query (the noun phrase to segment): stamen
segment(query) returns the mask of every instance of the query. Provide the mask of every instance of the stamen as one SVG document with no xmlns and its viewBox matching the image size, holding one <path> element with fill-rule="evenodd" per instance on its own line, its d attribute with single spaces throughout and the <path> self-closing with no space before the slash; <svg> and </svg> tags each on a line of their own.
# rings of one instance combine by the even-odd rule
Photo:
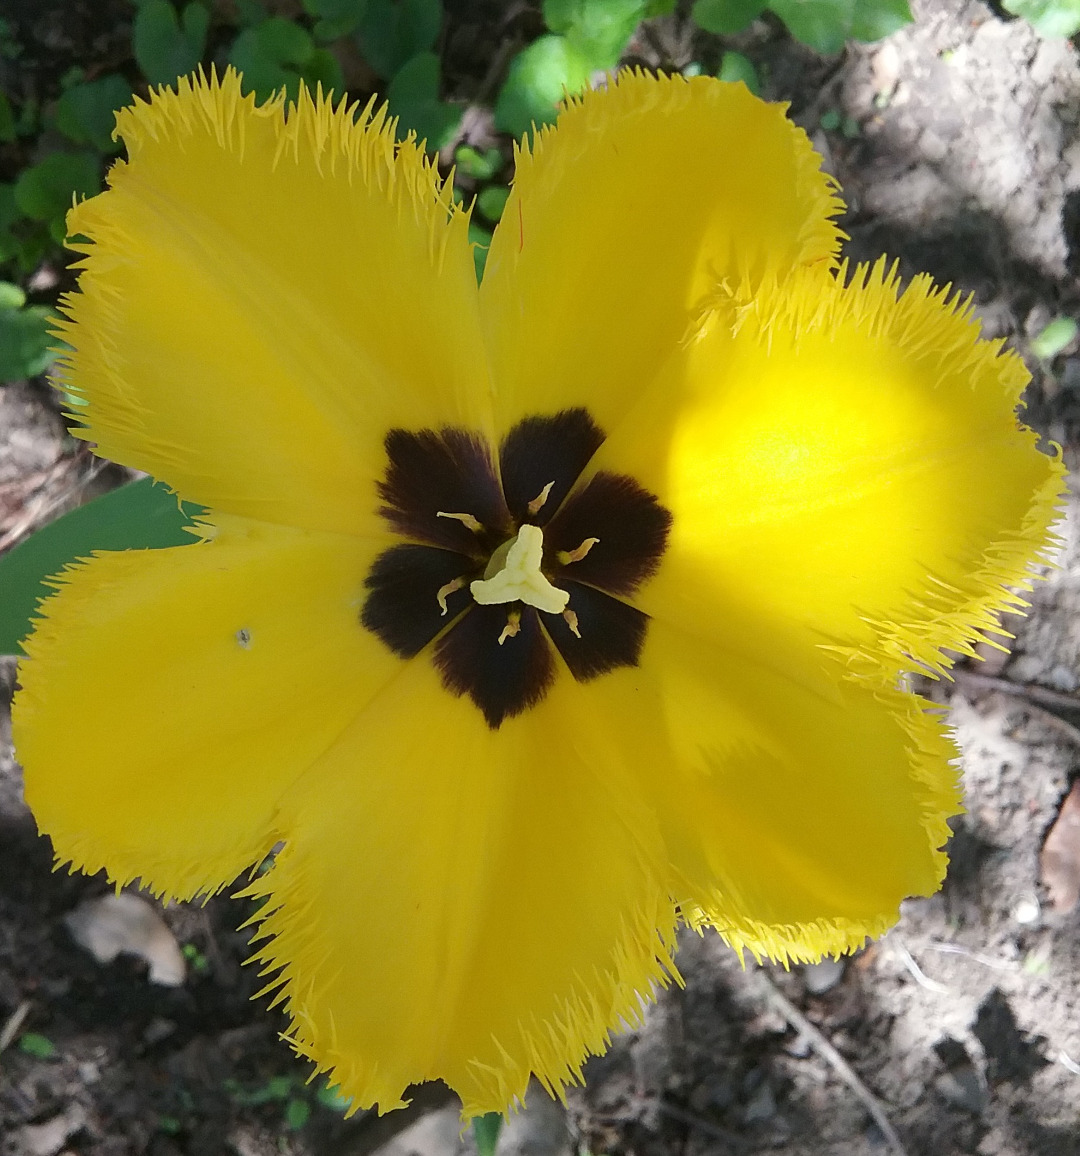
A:
<svg viewBox="0 0 1080 1156">
<path fill-rule="evenodd" d="M 556 556 L 558 561 L 561 565 L 567 565 L 582 560 L 589 552 L 594 545 L 598 544 L 600 540 L 594 537 L 590 537 L 585 539 L 578 547 L 571 551 L 559 551 Z"/>
<path fill-rule="evenodd" d="M 501 647 L 507 638 L 515 637 L 520 631 L 521 615 L 520 611 L 514 610 L 508 614 L 507 622 L 497 641 Z"/>
<path fill-rule="evenodd" d="M 458 513 L 437 511 L 437 517 L 457 520 L 464 524 L 468 529 L 475 533 L 481 533 L 485 530 L 483 524 L 473 515 L 469 513 Z"/>
<path fill-rule="evenodd" d="M 556 482 L 552 481 L 546 484 L 537 497 L 528 502 L 527 509 L 530 515 L 536 515 L 545 504 Z"/>
<path fill-rule="evenodd" d="M 440 587 L 437 593 L 437 600 L 441 609 L 441 615 L 445 616 L 448 612 L 447 598 L 452 594 L 466 586 L 466 580 L 464 577 L 458 577 Z"/>
<path fill-rule="evenodd" d="M 577 638 L 581 639 L 577 615 L 571 609 L 565 609 L 562 613 L 562 617 L 566 622 L 570 630 Z"/>
</svg>

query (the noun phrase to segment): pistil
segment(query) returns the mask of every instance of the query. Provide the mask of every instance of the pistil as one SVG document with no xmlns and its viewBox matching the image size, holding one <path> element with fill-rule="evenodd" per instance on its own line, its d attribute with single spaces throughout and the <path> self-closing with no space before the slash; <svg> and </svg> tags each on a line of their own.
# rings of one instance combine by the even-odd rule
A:
<svg viewBox="0 0 1080 1156">
<path fill-rule="evenodd" d="M 543 557 L 543 532 L 539 527 L 528 524 L 522 526 L 514 539 L 510 540 L 504 560 L 500 559 L 501 567 L 492 575 L 472 582 L 469 587 L 474 599 L 480 605 L 493 605 L 519 601 L 548 613 L 562 613 L 569 600 L 569 593 L 553 586 L 540 570 Z M 494 564 L 503 547 L 491 558 Z M 489 562 L 488 572 L 493 568 Z"/>
</svg>

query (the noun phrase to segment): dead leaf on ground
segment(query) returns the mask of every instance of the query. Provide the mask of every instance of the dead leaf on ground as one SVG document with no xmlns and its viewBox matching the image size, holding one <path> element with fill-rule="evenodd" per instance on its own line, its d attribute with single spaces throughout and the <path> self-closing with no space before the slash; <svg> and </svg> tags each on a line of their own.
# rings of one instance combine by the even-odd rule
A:
<svg viewBox="0 0 1080 1156">
<path fill-rule="evenodd" d="M 1047 889 L 1053 910 L 1060 915 L 1070 913 L 1080 900 L 1080 779 L 1077 779 L 1063 803 L 1057 817 L 1044 842 L 1040 858 L 1042 880 Z"/>
</svg>

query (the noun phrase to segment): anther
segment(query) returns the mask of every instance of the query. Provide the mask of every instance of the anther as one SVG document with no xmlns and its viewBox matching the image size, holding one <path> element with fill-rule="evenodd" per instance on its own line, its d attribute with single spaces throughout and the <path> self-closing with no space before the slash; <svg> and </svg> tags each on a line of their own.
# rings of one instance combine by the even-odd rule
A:
<svg viewBox="0 0 1080 1156">
<path fill-rule="evenodd" d="M 437 511 L 436 516 L 460 521 L 463 524 L 471 531 L 478 534 L 484 531 L 483 525 L 476 517 L 469 513 L 458 513 Z"/>
<path fill-rule="evenodd" d="M 567 565 L 582 560 L 589 552 L 593 546 L 599 544 L 599 538 L 591 537 L 585 539 L 578 547 L 571 551 L 559 551 L 556 556 L 558 562 L 562 565 Z"/>
<path fill-rule="evenodd" d="M 530 501 L 527 505 L 527 509 L 530 515 L 536 515 L 545 504 L 555 483 L 556 482 L 552 481 L 545 485 L 537 497 Z"/>
<path fill-rule="evenodd" d="M 466 586 L 466 580 L 463 576 L 455 579 L 439 588 L 437 592 L 437 599 L 441 609 L 441 615 L 445 616 L 448 612 L 447 598 L 452 594 Z"/>
<path fill-rule="evenodd" d="M 498 645 L 503 645 L 507 638 L 511 638 L 517 635 L 520 631 L 521 613 L 515 610 L 509 613 L 506 624 L 498 639 Z"/>
<path fill-rule="evenodd" d="M 579 629 L 577 616 L 571 609 L 565 609 L 562 613 L 562 617 L 566 622 L 570 630 L 580 640 L 581 636 Z"/>
</svg>

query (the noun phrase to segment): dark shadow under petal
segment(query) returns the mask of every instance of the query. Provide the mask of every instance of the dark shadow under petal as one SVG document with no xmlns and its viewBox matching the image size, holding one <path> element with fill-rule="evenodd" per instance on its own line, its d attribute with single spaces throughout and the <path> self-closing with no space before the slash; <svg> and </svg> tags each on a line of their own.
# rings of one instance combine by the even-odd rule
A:
<svg viewBox="0 0 1080 1156">
<path fill-rule="evenodd" d="M 392 429 L 384 438 L 389 461 L 384 482 L 379 483 L 378 492 L 385 505 L 379 509 L 394 529 L 404 536 L 474 556 L 489 554 L 513 532 L 485 438 L 464 429 L 448 427 L 436 431 Z M 474 532 L 459 520 L 438 516 L 440 512 L 471 515 L 484 526 L 484 533 Z"/>
<path fill-rule="evenodd" d="M 467 585 L 446 596 L 447 614 L 443 614 L 438 599 L 439 590 L 456 579 L 470 577 L 472 568 L 470 560 L 455 552 L 427 546 L 404 544 L 387 549 L 377 557 L 365 581 L 369 592 L 361 614 L 362 625 L 376 634 L 394 653 L 406 658 L 414 656 L 472 602 Z"/>
<path fill-rule="evenodd" d="M 562 411 L 551 416 L 526 418 L 511 429 L 501 445 L 499 458 L 503 489 L 509 510 L 518 523 L 529 522 L 543 526 L 554 514 L 591 458 L 604 440 L 604 435 L 585 409 L 577 408 Z M 543 504 L 535 513 L 528 508 L 549 483 L 555 483 Z"/>
<path fill-rule="evenodd" d="M 579 637 L 575 635 L 566 619 L 560 615 L 544 613 L 543 623 L 574 677 L 579 681 L 586 681 L 621 666 L 637 666 L 650 617 L 641 611 L 598 590 L 573 582 L 562 582 L 561 586 L 571 594 L 567 610 L 575 616 Z"/>
<path fill-rule="evenodd" d="M 521 713 L 541 700 L 552 684 L 555 674 L 555 663 L 550 643 L 540 625 L 537 612 L 519 604 L 475 605 L 436 643 L 434 660 L 446 688 L 458 694 L 468 694 L 493 729 L 499 727 L 503 720 Z M 521 614 L 518 633 L 499 642 L 512 612 Z"/>
<path fill-rule="evenodd" d="M 641 583 L 655 572 L 666 547 L 672 516 L 654 496 L 629 477 L 608 472 L 599 472 L 561 508 L 545 532 L 546 555 L 554 562 L 558 552 L 576 550 L 588 537 L 600 540 L 580 560 L 568 563 L 558 571 L 560 584 L 565 580 L 588 583 L 610 593 L 625 596 L 634 592 Z"/>
</svg>

